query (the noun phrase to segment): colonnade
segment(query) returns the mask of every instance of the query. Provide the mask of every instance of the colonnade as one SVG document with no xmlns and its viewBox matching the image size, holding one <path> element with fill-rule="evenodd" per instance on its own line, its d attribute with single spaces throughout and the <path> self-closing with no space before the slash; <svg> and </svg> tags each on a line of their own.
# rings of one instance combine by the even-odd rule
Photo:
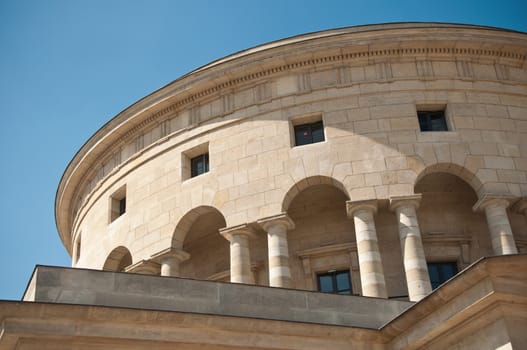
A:
<svg viewBox="0 0 527 350">
<path fill-rule="evenodd" d="M 220 233 L 230 242 L 230 282 L 254 284 L 254 278 L 251 268 L 249 241 L 257 236 L 256 224 L 267 233 L 268 249 L 269 287 L 292 287 L 287 232 L 295 228 L 295 224 L 285 212 L 274 216 L 260 219 L 253 225 L 247 224 L 221 229 Z M 421 202 L 421 193 L 412 195 L 391 197 L 389 208 L 396 214 L 404 268 L 410 301 L 419 301 L 432 291 L 416 210 Z M 384 271 L 377 236 L 374 217 L 377 212 L 377 200 L 367 200 L 365 201 L 346 201 L 346 207 L 348 218 L 353 220 L 355 229 L 362 290 L 362 296 L 388 298 Z M 472 209 L 475 211 L 483 211 L 486 216 L 495 255 L 514 254 L 517 250 L 506 210 L 512 198 L 500 196 L 483 196 Z M 161 276 L 179 276 L 179 264 L 189 258 L 188 253 L 171 248 L 156 255 L 161 265 Z M 527 206 L 523 208 L 527 214 Z"/>
</svg>

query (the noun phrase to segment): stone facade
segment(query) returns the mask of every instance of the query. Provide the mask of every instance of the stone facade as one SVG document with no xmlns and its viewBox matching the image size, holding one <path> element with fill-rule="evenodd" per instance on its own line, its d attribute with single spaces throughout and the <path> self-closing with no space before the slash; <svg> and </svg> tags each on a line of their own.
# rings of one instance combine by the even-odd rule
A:
<svg viewBox="0 0 527 350">
<path fill-rule="evenodd" d="M 73 267 L 251 284 L 316 292 L 319 274 L 331 271 L 349 271 L 353 295 L 418 302 L 433 296 L 427 263 L 454 263 L 459 272 L 483 257 L 527 252 L 527 143 L 527 34 L 493 28 L 443 24 L 410 23 L 345 28 L 293 37 L 237 53 L 195 70 L 147 96 L 112 119 L 87 141 L 66 169 L 56 196 L 56 216 L 60 237 L 71 255 Z M 364 341 L 367 346 L 377 344 L 380 348 L 437 348 L 431 339 L 412 347 L 396 336 L 392 340 Z M 513 333 L 510 319 L 482 326 L 478 332 L 506 330 Z M 479 348 L 480 341 L 449 337 L 448 343 L 459 348 Z M 438 112 L 444 127 L 427 132 L 425 124 L 434 118 Z M 297 138 L 312 134 L 318 135 L 302 146 Z"/>
</svg>

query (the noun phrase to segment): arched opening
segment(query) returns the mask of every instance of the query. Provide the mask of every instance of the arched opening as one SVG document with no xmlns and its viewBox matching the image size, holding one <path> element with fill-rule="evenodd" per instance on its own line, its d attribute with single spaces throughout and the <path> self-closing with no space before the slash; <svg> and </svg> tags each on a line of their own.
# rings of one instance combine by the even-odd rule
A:
<svg viewBox="0 0 527 350">
<path fill-rule="evenodd" d="M 484 213 L 474 213 L 472 207 L 477 202 L 478 197 L 472 186 L 460 177 L 446 172 L 429 172 L 418 180 L 414 188 L 415 193 L 422 193 L 421 204 L 417 211 L 425 252 L 432 284 L 436 287 L 479 258 L 485 256 L 492 255 L 492 248 L 488 227 Z"/>
<path fill-rule="evenodd" d="M 301 180 L 289 189 L 284 198 L 282 204 L 282 211 L 287 212 L 293 200 L 303 191 L 309 187 L 316 185 L 327 185 L 335 188 L 339 190 L 344 194 L 346 198 L 350 198 L 349 197 L 346 190 L 343 184 L 339 181 L 330 177 L 324 176 L 313 176 Z"/>
<path fill-rule="evenodd" d="M 107 258 L 103 266 L 103 270 L 108 271 L 124 272 L 126 267 L 132 264 L 132 258 L 131 254 L 129 250 L 123 246 L 119 246 L 112 251 Z"/>
<path fill-rule="evenodd" d="M 190 211 L 183 216 L 176 228 L 173 240 L 173 246 L 181 249 L 190 254 L 190 258 L 180 264 L 180 273 L 182 277 L 187 277 L 199 279 L 224 280 L 229 281 L 230 254 L 229 242 L 219 234 L 219 229 L 226 227 L 226 221 L 222 214 L 215 208 L 206 206 L 201 206 Z"/>
<path fill-rule="evenodd" d="M 304 180 L 295 185 L 296 194 L 288 198 L 287 213 L 295 224 L 295 229 L 288 232 L 288 244 L 290 257 L 296 257 L 290 260 L 293 287 L 298 289 L 319 290 L 347 294 L 355 293 L 360 289 L 358 285 L 360 279 L 358 273 L 358 266 L 352 267 L 353 254 L 356 254 L 355 238 L 353 224 L 347 217 L 346 208 L 346 202 L 349 198 L 344 190 L 335 185 L 331 178 L 326 178 L 330 181 L 316 181 Z M 355 290 L 348 289 L 348 281 Z M 288 194 L 294 193 L 290 190 Z"/>
</svg>

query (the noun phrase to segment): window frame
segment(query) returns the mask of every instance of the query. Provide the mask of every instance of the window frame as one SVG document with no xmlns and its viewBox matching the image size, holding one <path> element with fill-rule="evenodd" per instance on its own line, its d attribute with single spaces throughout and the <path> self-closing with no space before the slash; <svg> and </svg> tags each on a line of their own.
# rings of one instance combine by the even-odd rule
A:
<svg viewBox="0 0 527 350">
<path fill-rule="evenodd" d="M 115 221 L 119 218 L 126 214 L 127 206 L 126 185 L 123 185 L 110 196 L 109 211 L 109 224 Z"/>
<path fill-rule="evenodd" d="M 291 146 L 292 148 L 314 144 L 324 143 L 327 139 L 325 133 L 325 124 L 321 113 L 316 114 L 298 117 L 296 117 L 290 120 L 290 124 Z M 309 140 L 305 141 L 298 137 L 298 134 L 303 127 L 308 134 L 306 136 Z M 315 139 L 313 136 L 315 133 Z"/>
<path fill-rule="evenodd" d="M 209 160 L 209 153 L 207 152 L 194 157 L 190 159 L 190 178 L 193 178 L 203 174 L 208 173 L 210 169 Z M 204 162 L 203 163 L 203 169 L 201 172 L 199 171 L 200 161 Z"/>
<path fill-rule="evenodd" d="M 451 131 L 447 119 L 446 111 L 443 107 L 442 109 L 417 109 L 417 113 L 418 121 L 420 132 L 446 132 Z M 433 120 L 440 120 L 442 126 L 438 129 L 434 128 L 434 124 Z"/>
<path fill-rule="evenodd" d="M 181 181 L 184 182 L 203 176 L 211 171 L 211 163 L 210 165 L 211 155 L 209 149 L 209 141 L 202 143 L 194 146 L 181 152 Z M 205 171 L 201 173 L 197 174 L 193 168 L 193 164 L 195 160 L 201 158 L 206 158 L 206 163 L 204 166 Z"/>
<path fill-rule="evenodd" d="M 352 282 L 351 273 L 349 269 L 343 270 L 331 270 L 326 272 L 322 272 L 316 273 L 317 283 L 317 290 L 320 292 L 333 294 L 346 295 L 353 295 L 353 286 Z M 332 287 L 332 291 L 322 291 L 321 286 L 321 277 L 331 276 Z M 339 289 L 338 284 L 338 280 L 337 276 L 342 274 L 346 274 L 349 287 L 348 289 Z"/>
<path fill-rule="evenodd" d="M 301 146 L 323 142 L 325 141 L 324 126 L 323 122 L 324 121 L 320 120 L 315 122 L 296 125 L 294 125 L 295 146 Z M 307 133 L 309 140 L 303 140 L 298 137 L 298 134 L 302 132 Z M 321 139 L 315 140 L 314 132 L 321 130 Z M 300 129 L 305 129 L 303 131 Z"/>
</svg>

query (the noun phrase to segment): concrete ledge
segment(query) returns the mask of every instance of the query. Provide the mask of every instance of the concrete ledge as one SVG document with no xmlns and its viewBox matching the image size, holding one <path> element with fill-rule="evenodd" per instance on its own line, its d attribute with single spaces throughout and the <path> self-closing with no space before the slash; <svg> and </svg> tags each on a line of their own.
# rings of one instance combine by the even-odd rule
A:
<svg viewBox="0 0 527 350">
<path fill-rule="evenodd" d="M 377 329 L 394 318 L 412 305 L 411 302 L 352 296 L 337 295 L 306 291 L 187 279 L 81 269 L 44 266 L 37 266 L 22 300 L 49 303 L 101 306 L 169 311 L 287 321 Z"/>
</svg>

